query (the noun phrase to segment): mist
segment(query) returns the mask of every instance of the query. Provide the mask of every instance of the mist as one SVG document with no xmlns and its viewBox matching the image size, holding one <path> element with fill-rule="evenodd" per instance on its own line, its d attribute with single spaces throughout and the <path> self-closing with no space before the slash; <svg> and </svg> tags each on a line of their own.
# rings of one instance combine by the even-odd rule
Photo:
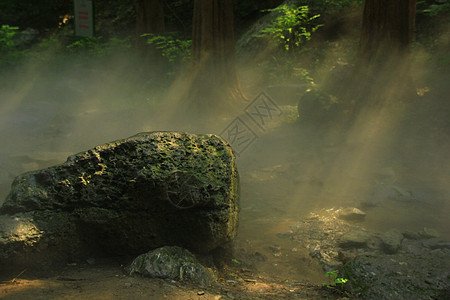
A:
<svg viewBox="0 0 450 300">
<path fill-rule="evenodd" d="M 68 156 L 107 142 L 124 138 L 146 131 L 186 131 L 192 133 L 220 134 L 228 140 L 226 128 L 239 115 L 253 130 L 257 138 L 236 157 L 241 181 L 241 217 L 238 242 L 265 246 L 274 242 L 271 234 L 283 233 L 300 218 L 319 210 L 357 207 L 368 213 L 363 226 L 380 233 L 392 229 L 419 231 L 425 227 L 436 229 L 443 238 L 450 238 L 450 156 L 448 88 L 449 75 L 433 65 L 414 59 L 410 67 L 414 91 L 405 102 L 398 101 L 399 90 L 412 88 L 394 73 L 384 73 L 379 83 L 367 82 L 372 94 L 383 93 L 389 101 L 378 106 L 365 108 L 349 123 L 340 118 L 330 121 L 319 113 L 313 117 L 297 113 L 297 104 L 302 102 L 312 82 L 275 81 L 262 70 L 261 63 L 271 59 L 273 49 L 263 48 L 250 60 L 238 55 L 238 73 L 242 88 L 249 101 L 242 104 L 242 110 L 227 114 L 215 111 L 199 119 L 198 114 L 178 113 L 191 82 L 187 70 L 182 69 L 172 80 L 163 79 L 165 74 L 156 72 L 158 66 L 142 61 L 131 52 L 112 53 L 102 61 L 60 60 L 50 65 L 25 60 L 14 72 L 2 72 L 0 80 L 0 205 L 4 201 L 14 177 L 22 173 L 63 163 Z M 320 49 L 322 57 L 314 67 L 314 85 L 321 87 L 341 76 L 356 50 L 352 25 L 355 15 L 350 15 L 344 31 L 333 42 L 325 43 L 319 38 L 311 41 L 312 50 L 297 58 L 299 64 L 312 60 Z M 246 117 L 245 109 L 262 92 L 266 93 L 281 111 L 272 123 L 261 129 Z M 349 78 L 338 82 L 340 100 L 348 95 L 347 91 L 360 88 Z M 413 58 L 432 56 L 425 48 L 417 47 L 412 52 Z M 403 58 L 393 63 L 394 68 L 402 68 Z M 305 270 L 304 277 L 313 276 Z"/>
</svg>

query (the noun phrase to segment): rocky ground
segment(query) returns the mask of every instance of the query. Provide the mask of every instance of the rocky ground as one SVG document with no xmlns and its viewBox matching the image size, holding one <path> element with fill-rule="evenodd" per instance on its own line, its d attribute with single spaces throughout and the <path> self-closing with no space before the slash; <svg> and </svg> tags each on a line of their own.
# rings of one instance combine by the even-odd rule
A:
<svg viewBox="0 0 450 300">
<path fill-rule="evenodd" d="M 319 260 L 324 269 L 329 271 L 340 270 L 338 278 L 343 278 L 349 282 L 342 284 L 345 290 L 350 291 L 355 295 L 361 295 L 366 299 L 444 299 L 450 295 L 450 262 L 448 258 L 450 254 L 450 242 L 439 238 L 439 234 L 435 229 L 425 228 L 419 232 L 392 230 L 383 233 L 379 233 L 367 230 L 360 225 L 348 222 L 361 222 L 365 216 L 362 211 L 355 208 L 346 209 L 329 209 L 314 213 L 294 225 L 290 226 L 290 231 L 280 235 L 294 240 L 303 245 L 310 251 L 310 256 Z"/>
</svg>

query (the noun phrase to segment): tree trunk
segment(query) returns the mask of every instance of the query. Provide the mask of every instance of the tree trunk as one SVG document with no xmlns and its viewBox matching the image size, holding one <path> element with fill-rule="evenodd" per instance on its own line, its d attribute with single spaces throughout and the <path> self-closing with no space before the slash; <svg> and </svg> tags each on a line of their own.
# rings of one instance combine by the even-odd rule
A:
<svg viewBox="0 0 450 300">
<path fill-rule="evenodd" d="M 358 99 L 357 111 L 364 106 L 368 109 L 375 107 L 380 107 L 388 103 L 393 103 L 409 99 L 414 93 L 410 68 L 409 47 L 413 38 L 414 30 L 416 0 L 365 0 L 357 68 L 355 74 L 353 96 Z"/>
<path fill-rule="evenodd" d="M 245 99 L 241 91 L 237 74 L 234 43 L 234 35 L 233 0 L 195 0 L 194 5 L 193 28 L 192 63 L 192 68 L 191 75 L 193 79 L 188 98 L 191 103 L 198 108 L 213 107 L 217 107 L 217 105 L 224 107 L 237 103 L 241 100 Z"/>
<path fill-rule="evenodd" d="M 136 0 L 136 27 L 137 43 L 136 45 L 138 50 L 145 51 L 146 47 L 146 42 L 147 38 L 142 38 L 141 35 L 147 33 L 152 33 L 159 34 L 164 33 L 165 29 L 164 12 L 164 8 L 163 3 L 159 0 Z"/>
<path fill-rule="evenodd" d="M 366 0 L 365 2 L 359 52 L 359 57 L 369 62 L 383 60 L 394 55 L 402 55 L 406 53 L 413 38 L 415 17 L 416 0 Z"/>
</svg>

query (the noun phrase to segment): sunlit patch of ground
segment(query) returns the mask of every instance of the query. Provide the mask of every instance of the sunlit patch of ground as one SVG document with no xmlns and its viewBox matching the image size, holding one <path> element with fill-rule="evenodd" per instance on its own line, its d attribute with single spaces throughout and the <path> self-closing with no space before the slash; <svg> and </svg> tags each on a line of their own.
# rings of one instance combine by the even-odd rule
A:
<svg viewBox="0 0 450 300">
<path fill-rule="evenodd" d="M 223 299 L 338 299 L 340 296 L 322 287 L 297 281 L 277 280 L 261 276 L 248 270 L 233 269 L 226 269 L 220 275 L 217 283 L 208 288 L 202 288 L 186 284 L 158 279 L 143 278 L 136 276 L 131 277 L 124 273 L 122 268 L 113 262 L 108 262 L 107 264 L 90 266 L 84 265 L 67 267 L 64 271 L 59 271 L 59 275 L 43 279 L 23 279 L 17 278 L 13 280 L 0 283 L 0 298 L 5 299 L 181 299 L 217 300 Z"/>
</svg>

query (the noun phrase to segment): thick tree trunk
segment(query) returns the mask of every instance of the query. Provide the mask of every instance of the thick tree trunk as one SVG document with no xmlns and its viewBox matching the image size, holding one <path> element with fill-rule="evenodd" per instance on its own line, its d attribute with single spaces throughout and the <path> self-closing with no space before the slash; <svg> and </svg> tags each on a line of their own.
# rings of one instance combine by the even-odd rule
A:
<svg viewBox="0 0 450 300">
<path fill-rule="evenodd" d="M 159 34 L 164 33 L 165 29 L 164 13 L 164 9 L 163 2 L 159 0 L 136 0 L 136 27 L 137 43 L 136 45 L 138 49 L 144 51 L 146 43 L 147 38 L 142 38 L 141 35 L 147 33 L 152 33 Z"/>
<path fill-rule="evenodd" d="M 359 100 L 357 111 L 362 107 L 380 107 L 388 103 L 393 103 L 409 99 L 414 92 L 411 75 L 409 49 L 414 33 L 414 27 L 416 0 L 365 0 L 357 68 L 355 74 L 353 97 Z"/>
<path fill-rule="evenodd" d="M 414 32 L 415 13 L 416 5 L 416 0 L 366 0 L 365 2 L 359 52 L 361 58 L 367 61 L 374 61 L 383 60 L 394 55 L 402 55 L 406 53 L 413 38 Z"/>
<path fill-rule="evenodd" d="M 191 75 L 193 78 L 188 98 L 191 103 L 198 108 L 215 107 L 221 102 L 223 107 L 236 103 L 245 98 L 241 91 L 237 74 L 234 43 L 234 35 L 233 0 L 195 0 L 194 5 L 193 28 L 192 65 Z"/>
</svg>

